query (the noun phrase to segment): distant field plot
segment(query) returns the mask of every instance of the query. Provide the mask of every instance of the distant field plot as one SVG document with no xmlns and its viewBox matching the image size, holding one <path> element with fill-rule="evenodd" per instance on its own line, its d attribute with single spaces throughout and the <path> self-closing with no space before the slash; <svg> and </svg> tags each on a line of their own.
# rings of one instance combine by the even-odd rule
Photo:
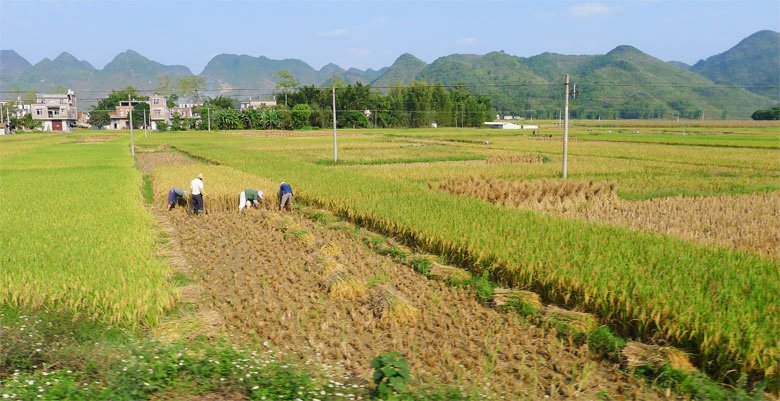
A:
<svg viewBox="0 0 780 401">
<path fill-rule="evenodd" d="M 131 325 L 141 322 L 155 322 L 173 302 L 173 291 L 167 279 L 167 266 L 154 255 L 157 236 L 150 217 L 143 208 L 139 189 L 141 181 L 140 174 L 133 168 L 126 143 L 77 144 L 79 137 L 48 136 L 30 137 L 37 146 L 30 146 L 24 135 L 11 138 L 1 138 L 2 153 L 12 153 L 0 163 L 0 205 L 0 242 L 4 259 L 0 271 L 0 302 L 32 308 L 61 308 L 106 322 Z"/>
</svg>

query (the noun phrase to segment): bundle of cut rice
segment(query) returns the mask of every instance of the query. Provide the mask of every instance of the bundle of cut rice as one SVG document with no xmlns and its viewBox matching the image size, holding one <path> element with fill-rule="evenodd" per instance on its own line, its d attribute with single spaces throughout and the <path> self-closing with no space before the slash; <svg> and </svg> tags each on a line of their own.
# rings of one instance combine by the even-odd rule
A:
<svg viewBox="0 0 780 401">
<path fill-rule="evenodd" d="M 530 291 L 509 289 L 499 288 L 495 288 L 493 295 L 493 302 L 495 306 L 499 307 L 514 303 L 521 303 L 537 311 L 541 310 L 544 306 L 538 294 Z"/>
<path fill-rule="evenodd" d="M 643 366 L 649 366 L 657 368 L 668 364 L 673 369 L 684 371 L 691 371 L 695 369 L 688 357 L 686 353 L 674 347 L 651 345 L 638 342 L 628 342 L 621 352 L 622 361 L 627 367 L 632 369 Z"/>
<path fill-rule="evenodd" d="M 420 313 L 419 309 L 411 305 L 396 292 L 382 286 L 377 286 L 372 288 L 370 295 L 370 307 L 374 314 L 376 316 L 383 320 L 393 321 L 399 323 L 410 323 L 414 321 L 418 318 Z"/>
<path fill-rule="evenodd" d="M 588 333 L 595 329 L 598 325 L 598 321 L 594 315 L 588 313 L 573 311 L 557 307 L 552 305 L 548 305 L 544 309 L 542 316 L 543 321 L 554 326 L 561 324 L 565 325 L 577 332 L 582 333 Z"/>
<path fill-rule="evenodd" d="M 327 290 L 331 297 L 339 299 L 346 299 L 353 300 L 361 298 L 365 295 L 367 289 L 366 285 L 353 276 L 348 271 L 341 269 L 343 270 L 337 270 L 329 274 L 322 281 L 322 286 Z"/>
<path fill-rule="evenodd" d="M 455 267 L 443 265 L 433 262 L 429 272 L 429 276 L 434 279 L 447 282 L 450 281 L 469 281 L 472 277 L 471 273 L 463 269 Z"/>
</svg>

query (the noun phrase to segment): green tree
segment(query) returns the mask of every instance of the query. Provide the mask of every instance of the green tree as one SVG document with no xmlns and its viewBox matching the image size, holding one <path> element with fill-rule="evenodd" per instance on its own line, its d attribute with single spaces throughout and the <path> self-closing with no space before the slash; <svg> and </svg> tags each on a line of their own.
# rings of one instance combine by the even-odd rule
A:
<svg viewBox="0 0 780 401">
<path fill-rule="evenodd" d="M 216 109 L 219 110 L 232 109 L 236 108 L 235 100 L 225 96 L 220 95 L 216 97 L 208 99 L 204 102 L 204 106 L 209 106 L 212 110 Z"/>
<path fill-rule="evenodd" d="M 120 101 L 129 100 L 136 100 L 141 101 L 149 99 L 147 97 L 139 94 L 135 88 L 131 86 L 130 86 L 118 91 L 113 91 L 105 98 L 99 100 L 97 104 L 93 106 L 90 112 L 89 124 L 95 126 L 102 127 L 110 124 L 109 112 L 115 111 L 116 106 L 120 105 Z"/>
<path fill-rule="evenodd" d="M 149 104 L 145 102 L 141 102 L 133 106 L 133 110 L 132 115 L 133 126 L 135 129 L 144 128 L 146 124 L 151 118 L 150 108 Z M 144 120 L 144 116 L 146 116 L 146 123 Z"/>
<path fill-rule="evenodd" d="M 281 88 L 283 93 L 285 97 L 285 106 L 288 105 L 287 98 L 288 92 L 293 89 L 299 86 L 299 81 L 295 79 L 289 71 L 285 70 L 275 72 L 276 82 L 276 89 Z"/>
<path fill-rule="evenodd" d="M 206 82 L 205 78 L 197 76 L 193 76 L 189 77 L 183 77 L 178 80 L 176 87 L 176 92 L 179 96 L 189 98 L 196 104 L 200 102 L 201 92 L 206 89 Z"/>
<path fill-rule="evenodd" d="M 771 109 L 765 110 L 758 110 L 752 114 L 751 118 L 754 120 L 780 120 L 780 106 L 776 106 Z"/>
<path fill-rule="evenodd" d="M 309 105 L 304 103 L 296 104 L 292 109 L 292 124 L 294 129 L 300 129 L 305 127 L 309 125 L 309 119 L 311 115 L 312 111 Z"/>
</svg>

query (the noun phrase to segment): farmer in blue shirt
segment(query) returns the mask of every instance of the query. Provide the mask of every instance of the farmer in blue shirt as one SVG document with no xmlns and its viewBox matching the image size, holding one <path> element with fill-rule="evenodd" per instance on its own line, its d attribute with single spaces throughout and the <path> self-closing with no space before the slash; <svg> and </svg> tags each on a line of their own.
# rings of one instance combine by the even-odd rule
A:
<svg viewBox="0 0 780 401">
<path fill-rule="evenodd" d="M 281 182 L 279 189 L 279 210 L 280 212 L 283 208 L 289 211 L 293 210 L 292 209 L 292 204 L 293 192 L 289 183 Z"/>
<path fill-rule="evenodd" d="M 173 209 L 176 205 L 183 206 L 187 206 L 186 194 L 183 189 L 177 188 L 173 188 L 169 190 L 168 197 L 168 208 L 169 210 Z"/>
</svg>

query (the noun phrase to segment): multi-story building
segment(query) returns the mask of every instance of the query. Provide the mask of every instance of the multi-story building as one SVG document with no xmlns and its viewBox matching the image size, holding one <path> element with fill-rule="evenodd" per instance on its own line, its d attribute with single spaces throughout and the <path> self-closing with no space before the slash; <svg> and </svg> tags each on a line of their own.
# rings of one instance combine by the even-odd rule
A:
<svg viewBox="0 0 780 401">
<path fill-rule="evenodd" d="M 149 97 L 150 113 L 149 119 L 150 123 L 150 128 L 156 131 L 157 127 L 157 123 L 161 122 L 165 122 L 167 125 L 170 121 L 171 113 L 167 105 L 165 97 L 160 95 L 155 94 Z"/>
<path fill-rule="evenodd" d="M 106 128 L 111 130 L 122 129 L 130 129 L 130 124 L 129 119 L 130 111 L 137 105 L 141 103 L 149 103 L 149 115 L 145 117 L 151 129 L 156 130 L 157 124 L 161 122 L 170 123 L 171 114 L 170 110 L 167 106 L 165 97 L 157 94 L 149 97 L 148 101 L 129 100 L 123 101 L 116 107 L 116 111 L 109 112 L 110 124 Z M 134 127 L 139 129 L 144 127 Z M 140 110 L 136 112 L 142 113 Z"/>
<path fill-rule="evenodd" d="M 115 107 L 116 111 L 112 112 L 109 112 L 109 116 L 110 122 L 108 127 L 105 127 L 110 130 L 126 129 L 130 129 L 130 110 L 132 110 L 134 106 L 143 102 L 144 101 L 130 100 L 120 101 L 119 105 Z M 140 126 L 135 128 L 141 128 Z"/>
<path fill-rule="evenodd" d="M 76 96 L 72 90 L 68 90 L 66 94 L 40 94 L 36 96 L 36 103 L 30 105 L 30 111 L 33 120 L 40 121 L 41 125 L 43 131 L 70 131 L 75 128 L 77 121 L 77 105 Z"/>
</svg>

